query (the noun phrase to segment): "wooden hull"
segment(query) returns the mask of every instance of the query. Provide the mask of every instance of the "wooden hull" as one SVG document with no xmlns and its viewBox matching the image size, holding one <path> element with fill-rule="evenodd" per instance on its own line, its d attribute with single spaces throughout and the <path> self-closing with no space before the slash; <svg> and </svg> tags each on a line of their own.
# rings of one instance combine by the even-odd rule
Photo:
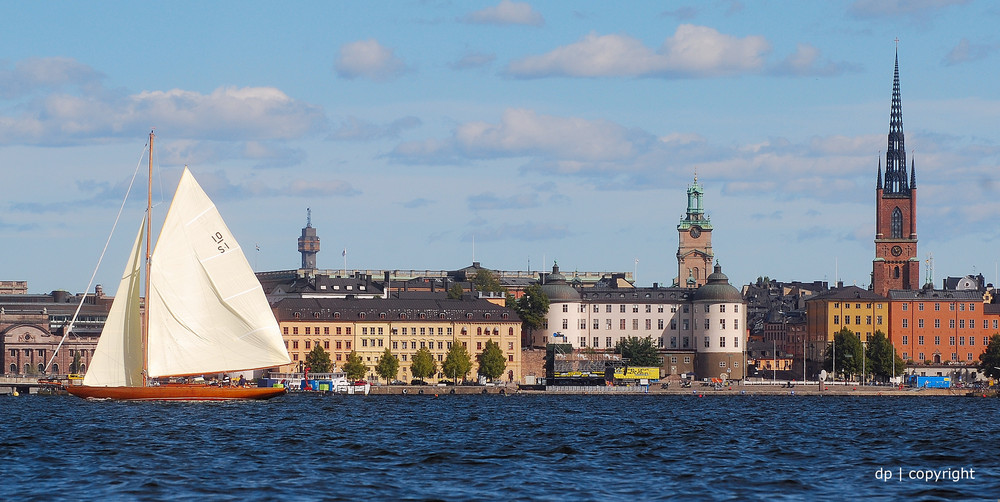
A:
<svg viewBox="0 0 1000 502">
<path fill-rule="evenodd" d="M 251 387 L 225 387 L 202 385 L 171 384 L 158 386 L 142 387 L 96 387 L 81 385 L 68 385 L 64 387 L 70 394 L 87 399 L 134 400 L 149 401 L 219 401 L 242 400 L 265 400 L 285 394 L 287 390 L 283 388 Z"/>
</svg>

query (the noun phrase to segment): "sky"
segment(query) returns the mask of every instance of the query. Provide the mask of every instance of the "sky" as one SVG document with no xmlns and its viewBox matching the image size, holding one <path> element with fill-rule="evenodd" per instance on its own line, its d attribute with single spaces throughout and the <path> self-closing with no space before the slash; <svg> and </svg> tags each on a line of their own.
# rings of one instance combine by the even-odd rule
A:
<svg viewBox="0 0 1000 502">
<path fill-rule="evenodd" d="M 417 1 L 5 2 L 2 11 L 0 74 L 0 280 L 27 280 L 30 293 L 115 286 L 145 207 L 145 180 L 139 177 L 115 225 L 133 175 L 144 162 L 147 134 L 155 128 L 154 218 L 162 218 L 185 164 L 215 202 L 256 271 L 298 268 L 297 241 L 309 210 L 321 241 L 318 268 L 347 269 L 458 269 L 475 262 L 500 270 L 548 270 L 556 260 L 563 271 L 635 272 L 638 285 L 670 284 L 676 275 L 677 225 L 686 210 L 686 189 L 696 175 L 714 228 L 713 252 L 735 286 L 764 276 L 785 281 L 836 281 L 868 287 L 872 270 L 876 171 L 887 144 L 894 58 L 898 51 L 906 157 L 915 161 L 921 282 L 931 262 L 936 285 L 945 277 L 980 273 L 996 283 L 1000 229 L 997 175 L 1000 162 L 1000 5 L 986 1 L 941 0 L 771 1 Z"/>
</svg>

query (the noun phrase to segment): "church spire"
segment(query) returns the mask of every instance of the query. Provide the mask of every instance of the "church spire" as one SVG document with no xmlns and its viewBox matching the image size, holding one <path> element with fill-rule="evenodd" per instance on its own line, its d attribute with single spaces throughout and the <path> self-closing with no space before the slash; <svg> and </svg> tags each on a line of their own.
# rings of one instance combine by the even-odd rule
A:
<svg viewBox="0 0 1000 502">
<path fill-rule="evenodd" d="M 875 188 L 879 189 L 883 189 L 882 182 L 882 173 L 881 158 L 879 158 L 878 161 L 877 187 Z"/>
<path fill-rule="evenodd" d="M 910 181 L 910 189 L 916 189 L 915 176 L 915 164 L 914 159 L 911 158 Z"/>
<path fill-rule="evenodd" d="M 889 194 L 905 194 L 909 192 L 906 168 L 905 147 L 902 119 L 900 91 L 898 63 L 898 52 L 897 50 L 895 61 L 889 131 L 888 136 L 888 145 L 886 155 L 886 165 L 884 193 Z"/>
</svg>

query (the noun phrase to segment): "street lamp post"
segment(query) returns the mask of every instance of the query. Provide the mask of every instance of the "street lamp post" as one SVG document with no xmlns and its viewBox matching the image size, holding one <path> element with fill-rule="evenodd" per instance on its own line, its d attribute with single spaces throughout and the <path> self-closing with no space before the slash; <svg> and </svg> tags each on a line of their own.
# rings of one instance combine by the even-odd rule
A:
<svg viewBox="0 0 1000 502">
<path fill-rule="evenodd" d="M 863 366 L 861 386 L 865 386 L 865 381 L 867 377 L 866 368 L 866 361 L 867 357 L 866 350 L 866 341 L 863 341 L 862 344 L 863 348 L 862 353 L 862 358 Z"/>
<path fill-rule="evenodd" d="M 776 340 L 772 339 L 773 348 L 772 355 L 772 383 L 776 385 Z"/>
</svg>

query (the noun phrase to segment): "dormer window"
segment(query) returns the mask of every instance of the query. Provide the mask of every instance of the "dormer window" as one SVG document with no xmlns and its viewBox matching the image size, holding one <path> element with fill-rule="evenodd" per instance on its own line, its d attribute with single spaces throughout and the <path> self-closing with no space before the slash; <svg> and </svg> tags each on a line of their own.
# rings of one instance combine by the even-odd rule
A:
<svg viewBox="0 0 1000 502">
<path fill-rule="evenodd" d="M 382 312 L 384 313 L 380 313 L 379 317 L 381 318 L 379 319 L 385 319 L 386 317 L 386 313 Z"/>
</svg>

